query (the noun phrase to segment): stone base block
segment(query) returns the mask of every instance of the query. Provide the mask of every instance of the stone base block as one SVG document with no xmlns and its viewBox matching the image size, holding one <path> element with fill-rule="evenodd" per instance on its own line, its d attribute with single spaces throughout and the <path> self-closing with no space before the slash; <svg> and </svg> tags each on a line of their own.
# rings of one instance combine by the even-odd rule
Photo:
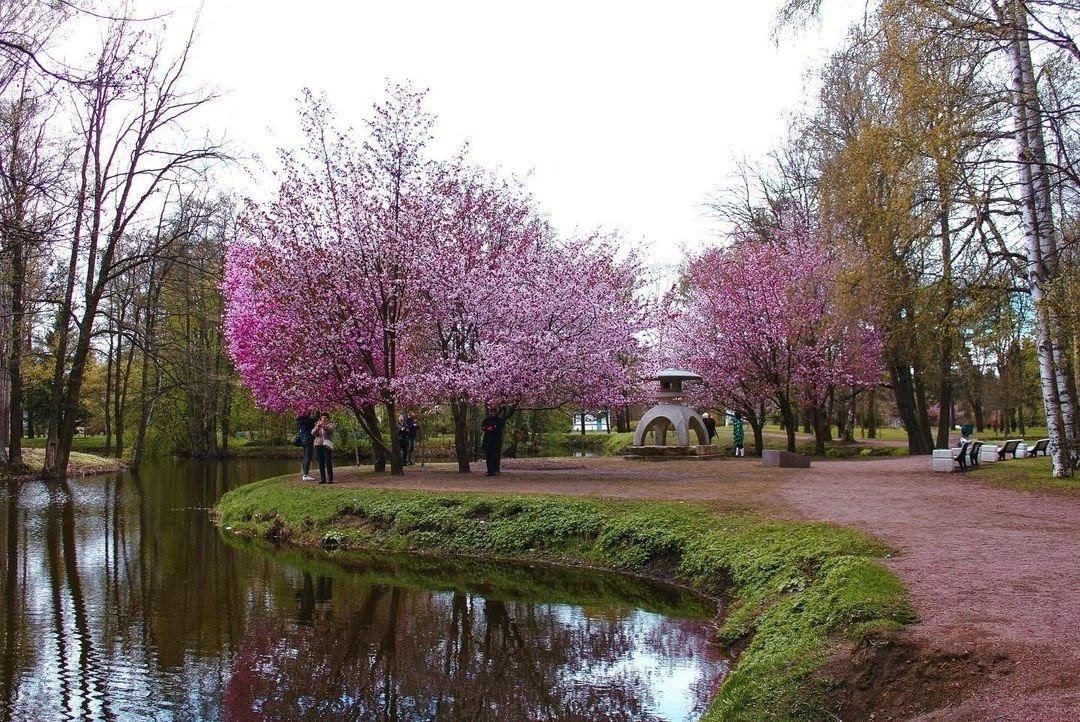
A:
<svg viewBox="0 0 1080 722">
<path fill-rule="evenodd" d="M 981 463 L 996 463 L 998 460 L 998 446 L 993 444 L 984 444 L 980 449 L 979 458 Z"/>
<path fill-rule="evenodd" d="M 719 456 L 721 453 L 719 448 L 714 445 L 672 446 L 628 446 L 625 458 L 631 459 L 658 460 L 682 458 L 701 459 Z"/>
<path fill-rule="evenodd" d="M 954 468 L 958 468 L 953 455 L 954 449 L 934 449 L 932 456 L 932 470 L 935 472 L 952 472 Z"/>
<path fill-rule="evenodd" d="M 802 468 L 810 468 L 810 457 L 786 451 L 765 449 L 762 453 L 762 466 L 767 467 Z"/>
</svg>

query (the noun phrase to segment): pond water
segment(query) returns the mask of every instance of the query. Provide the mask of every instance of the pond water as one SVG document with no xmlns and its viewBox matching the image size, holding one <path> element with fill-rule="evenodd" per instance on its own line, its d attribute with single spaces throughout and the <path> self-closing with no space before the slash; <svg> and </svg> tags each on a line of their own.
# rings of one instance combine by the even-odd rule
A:
<svg viewBox="0 0 1080 722">
<path fill-rule="evenodd" d="M 209 522 L 208 511 L 224 491 L 257 479 L 293 471 L 294 463 L 265 461 L 214 463 L 173 461 L 130 473 L 74 479 L 64 484 L 32 482 L 4 487 L 0 532 L 3 594 L 0 598 L 0 720 L 697 720 L 728 669 L 711 641 L 713 605 L 681 590 L 597 572 L 427 557 L 312 553 L 241 542 L 223 535 Z"/>
</svg>

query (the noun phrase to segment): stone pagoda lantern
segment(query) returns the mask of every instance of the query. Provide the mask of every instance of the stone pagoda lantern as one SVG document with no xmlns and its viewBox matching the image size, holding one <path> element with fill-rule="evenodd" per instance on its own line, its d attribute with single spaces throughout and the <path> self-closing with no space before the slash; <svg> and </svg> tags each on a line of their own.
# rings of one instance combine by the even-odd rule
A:
<svg viewBox="0 0 1080 722">
<path fill-rule="evenodd" d="M 635 430 L 633 442 L 628 451 L 630 457 L 656 457 L 665 458 L 689 456 L 698 457 L 717 453 L 717 449 L 708 444 L 708 436 L 702 417 L 683 401 L 683 382 L 703 382 L 701 377 L 689 371 L 674 369 L 665 369 L 652 378 L 661 384 L 656 404 L 643 415 Z M 668 434 L 674 432 L 673 445 L 668 445 Z M 644 445 L 651 432 L 654 444 Z M 696 435 L 696 444 L 691 444 L 691 433 Z"/>
</svg>

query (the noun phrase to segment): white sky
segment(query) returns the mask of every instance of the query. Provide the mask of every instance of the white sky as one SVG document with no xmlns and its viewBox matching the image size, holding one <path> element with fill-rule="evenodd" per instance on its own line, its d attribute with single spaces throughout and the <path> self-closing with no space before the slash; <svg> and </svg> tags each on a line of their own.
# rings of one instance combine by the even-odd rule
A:
<svg viewBox="0 0 1080 722">
<path fill-rule="evenodd" d="M 468 140 L 474 162 L 520 174 L 532 172 L 528 185 L 560 231 L 616 230 L 662 265 L 677 263 L 686 248 L 714 237 L 714 225 L 701 208 L 708 195 L 730 178 L 736 159 L 760 159 L 784 132 L 786 114 L 804 103 L 804 74 L 843 34 L 838 15 L 851 12 L 850 3 L 834 0 L 826 19 L 835 18 L 828 32 L 811 26 L 775 47 L 768 37 L 776 0 L 640 3 L 593 0 L 534 2 L 383 0 L 280 2 L 273 0 L 204 0 L 190 77 L 226 93 L 204 117 L 209 126 L 227 135 L 236 151 L 273 160 L 276 145 L 296 141 L 295 100 L 303 86 L 325 92 L 341 119 L 359 128 L 390 79 L 430 88 L 428 109 L 438 117 L 435 135 L 447 152 Z M 191 0 L 154 0 L 154 4 L 178 9 L 169 23 L 170 34 L 185 35 L 196 3 Z"/>
</svg>

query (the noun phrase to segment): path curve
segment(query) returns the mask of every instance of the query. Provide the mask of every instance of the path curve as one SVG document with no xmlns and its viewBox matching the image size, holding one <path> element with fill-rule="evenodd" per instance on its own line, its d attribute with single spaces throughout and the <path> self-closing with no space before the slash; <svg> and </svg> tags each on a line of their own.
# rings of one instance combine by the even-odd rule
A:
<svg viewBox="0 0 1080 722">
<path fill-rule="evenodd" d="M 500 477 L 456 473 L 451 464 L 410 467 L 404 478 L 342 470 L 341 481 L 369 486 L 481 491 L 511 491 L 707 501 L 727 507 L 750 507 L 793 518 L 830 521 L 866 530 L 892 546 L 898 553 L 885 562 L 906 584 L 921 622 L 908 628 L 902 641 L 938 660 L 939 668 L 925 666 L 905 675 L 901 668 L 888 671 L 909 685 L 913 677 L 954 674 L 947 660 L 967 661 L 963 673 L 981 675 L 965 681 L 954 704 L 910 719 L 929 720 L 987 720 L 1061 722 L 1080 720 L 1080 499 L 991 487 L 966 474 L 931 474 L 928 457 L 898 457 L 866 460 L 815 460 L 811 469 L 764 468 L 754 458 L 699 461 L 633 462 L 615 458 L 508 460 Z M 907 695 L 919 695 L 917 678 Z M 893 718 L 904 702 L 893 704 Z"/>
</svg>

